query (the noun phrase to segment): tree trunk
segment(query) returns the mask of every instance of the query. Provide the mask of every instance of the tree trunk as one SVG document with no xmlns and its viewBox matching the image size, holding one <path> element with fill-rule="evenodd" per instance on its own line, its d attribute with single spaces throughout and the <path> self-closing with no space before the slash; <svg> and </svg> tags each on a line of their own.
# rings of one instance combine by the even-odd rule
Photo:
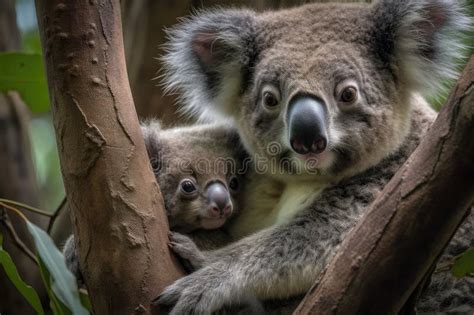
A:
<svg viewBox="0 0 474 315">
<path fill-rule="evenodd" d="M 19 50 L 21 46 L 21 38 L 19 29 L 18 29 L 16 20 L 15 1 L 13 0 L 0 0 L 0 51 L 15 50 Z"/>
<path fill-rule="evenodd" d="M 168 226 L 161 195 L 149 163 L 128 83 L 122 39 L 119 1 L 75 1 L 37 0 L 36 5 L 42 43 L 45 59 L 55 128 L 63 177 L 79 250 L 80 263 L 90 295 L 95 314 L 117 314 L 150 313 L 150 300 L 159 295 L 163 288 L 183 274 L 168 250 Z"/>
<path fill-rule="evenodd" d="M 39 206 L 39 196 L 35 173 L 32 159 L 28 129 L 30 117 L 27 108 L 17 93 L 11 92 L 4 94 L 0 93 L 0 197 L 15 200 L 35 206 Z M 23 280 L 34 287 L 42 298 L 47 297 L 37 266 L 16 245 L 4 225 L 0 223 L 0 232 L 4 237 L 4 246 L 11 256 Z M 19 50 L 21 41 L 20 33 L 17 26 L 14 0 L 0 0 L 0 51 Z M 6 276 L 2 268 L 0 268 L 0 314 L 33 314 L 34 310 L 21 295 Z M 33 248 L 33 243 L 24 223 L 15 216 L 8 216 L 18 236 L 28 247 Z M 45 227 L 48 219 L 25 210 L 24 214 L 33 222 L 41 227 Z"/>
<path fill-rule="evenodd" d="M 298 314 L 356 313 L 361 314 L 397 314 L 445 247 L 468 212 L 474 200 L 474 143 L 471 138 L 474 133 L 474 56 L 470 61 L 443 109 L 424 140 L 385 188 L 379 198 L 375 200 L 370 210 L 349 235 L 324 273 L 309 292 L 296 312 Z"/>
</svg>

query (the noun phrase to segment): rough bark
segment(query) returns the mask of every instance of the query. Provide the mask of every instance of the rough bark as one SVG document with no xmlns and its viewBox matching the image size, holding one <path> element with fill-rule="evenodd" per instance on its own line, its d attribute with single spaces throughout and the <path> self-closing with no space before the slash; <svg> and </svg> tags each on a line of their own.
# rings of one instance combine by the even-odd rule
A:
<svg viewBox="0 0 474 315">
<path fill-rule="evenodd" d="M 345 241 L 323 275 L 311 289 L 295 313 L 300 314 L 354 313 L 365 314 L 393 314 L 398 313 L 449 241 L 474 201 L 474 143 L 471 138 L 474 133 L 474 57 L 472 57 L 464 72 L 428 134 L 420 145 L 385 188 L 380 197 L 376 199 L 370 210 Z"/>
<path fill-rule="evenodd" d="M 28 133 L 29 115 L 27 108 L 17 93 L 11 92 L 4 94 L 0 93 L 0 197 L 15 200 L 35 206 L 39 206 L 39 193 L 36 181 L 36 174 L 34 170 Z M 40 296 L 45 299 L 46 295 L 37 266 L 15 245 L 13 240 L 3 224 L 0 224 L 0 232 L 4 237 L 4 247 L 12 257 L 22 278 L 36 289 Z M 21 45 L 20 33 L 16 23 L 15 0 L 0 0 L 0 51 L 19 50 Z M 0 268 L 0 287 L 3 291 L 0 295 L 0 314 L 31 314 L 35 312 L 6 276 L 2 268 Z M 17 234 L 29 248 L 33 248 L 33 243 L 23 222 L 15 216 L 8 216 Z M 24 213 L 32 222 L 44 228 L 47 223 L 47 218 L 25 211 Z"/>
<path fill-rule="evenodd" d="M 63 177 L 79 250 L 80 261 L 95 314 L 125 314 L 150 312 L 150 301 L 158 295 L 164 287 L 179 277 L 181 273 L 167 247 L 168 224 L 163 208 L 163 201 L 149 163 L 128 83 L 122 39 L 119 1 L 77 1 L 37 0 L 36 5 L 42 43 L 45 59 L 55 128 Z"/>
</svg>

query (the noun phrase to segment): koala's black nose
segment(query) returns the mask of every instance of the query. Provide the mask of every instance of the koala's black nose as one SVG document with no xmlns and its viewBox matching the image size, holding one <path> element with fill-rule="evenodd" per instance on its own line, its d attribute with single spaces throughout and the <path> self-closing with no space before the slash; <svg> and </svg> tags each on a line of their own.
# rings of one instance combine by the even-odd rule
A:
<svg viewBox="0 0 474 315">
<path fill-rule="evenodd" d="M 290 145 L 296 153 L 302 154 L 315 153 L 317 154 L 322 152 L 326 149 L 327 143 L 327 136 L 326 109 L 323 101 L 317 98 L 305 95 L 300 95 L 293 98 L 290 103 L 287 118 L 289 133 Z"/>
<path fill-rule="evenodd" d="M 232 204 L 231 204 L 229 192 L 225 186 L 220 182 L 214 182 L 207 187 L 207 196 L 209 208 L 212 216 L 221 217 L 225 217 L 231 214 L 232 208 Z"/>
</svg>

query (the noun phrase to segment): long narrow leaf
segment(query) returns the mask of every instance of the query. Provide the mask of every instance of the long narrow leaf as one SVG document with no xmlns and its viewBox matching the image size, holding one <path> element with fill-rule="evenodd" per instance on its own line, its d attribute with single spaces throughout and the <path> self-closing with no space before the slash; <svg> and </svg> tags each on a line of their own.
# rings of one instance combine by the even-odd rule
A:
<svg viewBox="0 0 474 315">
<path fill-rule="evenodd" d="M 90 313 L 82 306 L 79 295 L 77 284 L 75 279 L 71 272 L 67 269 L 63 255 L 59 251 L 50 237 L 46 232 L 30 222 L 27 222 L 27 226 L 31 235 L 33 236 L 39 258 L 50 274 L 51 280 L 51 286 L 52 290 L 59 300 L 75 314 L 80 315 Z"/>
<path fill-rule="evenodd" d="M 56 296 L 51 287 L 51 278 L 50 274 L 48 270 L 44 264 L 41 259 L 39 259 L 39 263 L 41 275 L 47 291 L 50 302 L 49 304 L 52 311 L 53 311 L 53 315 L 71 315 L 72 313 L 69 309 L 62 304 Z"/>
<path fill-rule="evenodd" d="M 4 250 L 3 245 L 3 235 L 0 234 L 0 263 L 3 267 L 7 276 L 19 292 L 28 302 L 36 312 L 37 314 L 44 315 L 44 311 L 42 306 L 38 295 L 34 288 L 24 282 L 20 276 L 16 267 L 10 255 Z"/>
</svg>

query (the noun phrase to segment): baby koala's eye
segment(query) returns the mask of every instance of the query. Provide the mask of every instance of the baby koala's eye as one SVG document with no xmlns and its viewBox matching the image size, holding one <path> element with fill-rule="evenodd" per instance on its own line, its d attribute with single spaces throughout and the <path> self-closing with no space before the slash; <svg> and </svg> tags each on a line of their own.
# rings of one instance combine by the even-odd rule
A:
<svg viewBox="0 0 474 315">
<path fill-rule="evenodd" d="M 189 179 L 185 179 L 181 181 L 180 186 L 181 191 L 185 194 L 190 195 L 188 194 L 193 194 L 197 189 L 193 181 Z"/>
<path fill-rule="evenodd" d="M 229 188 L 233 191 L 235 192 L 236 191 L 239 189 L 239 181 L 237 177 L 236 176 L 232 176 L 229 181 Z"/>
<path fill-rule="evenodd" d="M 279 91 L 274 87 L 270 85 L 266 85 L 262 90 L 262 100 L 264 107 L 271 110 L 272 109 L 278 106 L 280 102 L 280 98 Z"/>
</svg>

